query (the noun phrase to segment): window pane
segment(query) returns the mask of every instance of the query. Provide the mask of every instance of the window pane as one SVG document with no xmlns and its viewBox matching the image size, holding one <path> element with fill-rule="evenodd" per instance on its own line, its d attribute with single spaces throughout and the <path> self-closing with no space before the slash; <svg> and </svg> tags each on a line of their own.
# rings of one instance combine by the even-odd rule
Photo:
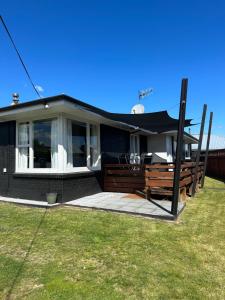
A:
<svg viewBox="0 0 225 300">
<path fill-rule="evenodd" d="M 96 125 L 90 125 L 90 165 L 93 167 L 97 165 L 98 161 L 98 155 L 99 157 L 98 148 L 98 129 Z"/>
<path fill-rule="evenodd" d="M 42 121 L 35 121 L 33 124 L 33 141 L 34 161 L 34 168 L 51 168 L 51 134 L 52 120 L 44 120 Z"/>
<path fill-rule="evenodd" d="M 86 124 L 84 123 L 76 122 L 68 120 L 68 148 L 67 146 L 68 151 L 67 160 L 69 168 L 70 167 L 82 167 L 87 166 L 87 155 L 86 151 L 87 147 L 86 140 Z"/>
<path fill-rule="evenodd" d="M 19 149 L 18 166 L 19 169 L 25 169 L 29 168 L 29 157 L 28 152 L 29 154 L 29 148 L 27 147 L 22 147 L 20 148 Z"/>
<path fill-rule="evenodd" d="M 21 146 L 25 146 L 29 145 L 29 123 L 21 123 L 20 125 L 19 123 L 18 132 L 18 144 Z"/>
</svg>

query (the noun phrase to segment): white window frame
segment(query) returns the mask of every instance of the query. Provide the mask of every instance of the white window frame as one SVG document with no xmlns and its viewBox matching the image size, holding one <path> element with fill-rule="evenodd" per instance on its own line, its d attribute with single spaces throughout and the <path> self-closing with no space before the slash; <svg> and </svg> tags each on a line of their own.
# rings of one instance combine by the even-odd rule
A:
<svg viewBox="0 0 225 300">
<path fill-rule="evenodd" d="M 27 121 L 17 121 L 16 128 L 16 173 L 59 173 L 58 162 L 59 164 L 59 140 L 57 141 L 58 145 L 57 158 L 57 168 L 34 168 L 33 165 L 34 160 L 33 141 L 33 122 L 38 121 L 48 120 L 57 119 L 58 122 L 58 117 L 49 117 L 47 118 L 40 119 L 40 118 Z M 19 133 L 18 135 L 19 125 L 19 124 L 23 123 L 29 123 L 29 151 L 28 155 L 29 159 L 29 168 L 19 168 L 19 149 L 20 147 L 18 143 Z"/>
<path fill-rule="evenodd" d="M 88 133 L 87 135 L 89 143 L 88 154 L 88 161 L 87 161 L 89 168 L 91 168 L 93 170 L 98 170 L 101 166 L 101 160 L 100 143 L 100 124 L 90 123 L 88 123 L 87 126 Z M 97 130 L 97 148 L 98 158 L 96 163 L 95 166 L 91 166 L 90 163 L 90 146 L 91 148 L 90 140 L 91 142 L 90 135 L 90 125 L 96 126 Z"/>
<path fill-rule="evenodd" d="M 188 160 L 189 159 L 191 159 L 191 146 L 190 145 L 192 144 L 184 143 L 184 158 Z"/>
<path fill-rule="evenodd" d="M 18 125 L 23 124 L 27 124 L 29 129 L 29 135 L 28 139 L 29 141 L 28 143 L 23 145 L 21 144 L 19 144 L 19 136 L 17 133 L 16 138 L 17 144 L 16 151 L 17 149 L 16 154 L 16 161 L 19 166 L 19 150 L 22 148 L 28 148 L 28 154 L 29 166 L 32 166 L 30 165 L 31 161 L 30 156 L 31 140 L 31 139 L 30 122 L 20 122 Z M 17 125 L 17 129 L 18 130 L 19 125 L 18 127 Z"/>
<path fill-rule="evenodd" d="M 64 136 L 66 136 L 67 132 L 67 121 L 68 119 L 72 121 L 78 121 L 86 125 L 86 136 L 87 140 L 86 147 L 87 158 L 86 156 L 87 162 L 87 166 L 83 167 L 68 167 L 67 160 L 67 152 L 65 149 L 65 160 L 64 158 L 65 172 L 68 173 L 81 172 L 90 171 L 101 170 L 101 160 L 100 141 L 100 124 L 93 122 L 85 122 L 74 118 L 68 117 L 63 120 L 65 121 L 64 124 L 65 124 L 64 129 Z M 94 125 L 97 126 L 97 134 L 98 136 L 97 141 L 98 161 L 97 166 L 94 166 L 94 167 L 90 165 L 90 125 Z M 64 148 L 67 149 L 66 140 L 64 143 Z"/>
<path fill-rule="evenodd" d="M 82 120 L 75 116 L 61 114 L 42 118 L 35 118 L 28 120 L 18 120 L 16 124 L 16 145 L 15 154 L 16 158 L 15 167 L 15 173 L 31 173 L 33 174 L 37 173 L 68 173 L 87 172 L 101 170 L 101 160 L 100 137 L 100 124 L 92 121 L 86 121 Z M 57 151 L 57 168 L 33 168 L 33 158 L 34 154 L 33 149 L 33 121 L 49 120 L 47 119 L 57 119 L 58 125 L 58 146 Z M 67 138 L 66 140 L 67 132 L 67 119 L 78 121 L 86 124 L 87 150 L 87 166 L 83 167 L 75 167 L 69 168 L 67 164 Z M 24 168 L 26 169 L 19 168 L 19 150 L 20 146 L 18 143 L 18 136 L 19 124 L 22 123 L 29 123 L 29 154 L 28 152 L 29 160 L 29 168 Z M 97 125 L 97 133 L 98 137 L 97 140 L 98 162 L 94 167 L 90 166 L 90 125 Z"/>
</svg>

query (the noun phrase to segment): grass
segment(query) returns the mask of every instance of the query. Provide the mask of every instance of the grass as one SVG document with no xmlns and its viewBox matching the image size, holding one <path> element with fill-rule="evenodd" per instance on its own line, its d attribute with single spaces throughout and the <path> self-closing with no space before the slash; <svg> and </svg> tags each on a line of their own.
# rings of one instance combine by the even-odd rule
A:
<svg viewBox="0 0 225 300">
<path fill-rule="evenodd" d="M 172 223 L 98 211 L 88 211 L 72 208 L 61 207 L 53 210 L 48 210 L 18 206 L 11 204 L 0 204 L 0 299 L 36 299 L 40 300 L 57 299 L 128 299 L 225 299 L 225 190 L 219 189 L 206 189 L 210 187 L 217 188 L 225 187 L 224 183 L 207 178 L 205 188 L 194 199 L 189 201 L 186 208 L 178 222 Z"/>
</svg>

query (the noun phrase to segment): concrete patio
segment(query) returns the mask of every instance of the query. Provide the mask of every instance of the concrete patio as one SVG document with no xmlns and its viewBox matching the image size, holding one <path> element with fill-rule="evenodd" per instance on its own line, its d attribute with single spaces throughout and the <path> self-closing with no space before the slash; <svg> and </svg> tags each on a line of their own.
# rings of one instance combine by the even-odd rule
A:
<svg viewBox="0 0 225 300">
<path fill-rule="evenodd" d="M 73 207 L 80 207 L 85 208 L 102 210 L 114 212 L 123 213 L 142 216 L 146 217 L 162 219 L 171 220 L 175 220 L 174 216 L 170 214 L 171 206 L 171 201 L 165 200 L 152 200 L 156 203 L 153 203 L 134 194 L 121 193 L 109 192 L 101 192 L 93 195 L 84 197 L 64 203 L 60 203 L 50 204 L 44 201 L 29 200 L 27 199 L 13 198 L 0 196 L 0 202 L 4 202 L 17 204 L 36 207 L 45 208 L 51 208 L 56 207 L 62 205 Z M 180 214 L 185 206 L 181 201 L 178 205 L 178 215 Z"/>
<path fill-rule="evenodd" d="M 174 216 L 168 212 L 171 210 L 171 202 L 167 200 L 154 200 L 155 204 L 147 200 L 135 195 L 131 194 L 122 193 L 106 192 L 102 192 L 93 195 L 84 197 L 71 201 L 65 203 L 66 205 L 71 206 L 87 208 L 118 212 L 154 218 L 165 219 L 170 220 L 174 220 Z M 185 204 L 180 202 L 178 208 L 179 214 L 184 209 Z M 156 205 L 162 206 L 160 207 Z"/>
</svg>

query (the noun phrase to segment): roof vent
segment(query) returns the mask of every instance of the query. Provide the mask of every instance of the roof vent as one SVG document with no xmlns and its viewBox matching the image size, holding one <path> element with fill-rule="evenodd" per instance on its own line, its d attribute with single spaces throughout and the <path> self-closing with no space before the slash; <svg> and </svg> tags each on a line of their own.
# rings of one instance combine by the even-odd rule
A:
<svg viewBox="0 0 225 300">
<path fill-rule="evenodd" d="M 19 94 L 17 93 L 13 93 L 12 95 L 13 97 L 11 105 L 17 105 L 19 102 Z"/>
</svg>

